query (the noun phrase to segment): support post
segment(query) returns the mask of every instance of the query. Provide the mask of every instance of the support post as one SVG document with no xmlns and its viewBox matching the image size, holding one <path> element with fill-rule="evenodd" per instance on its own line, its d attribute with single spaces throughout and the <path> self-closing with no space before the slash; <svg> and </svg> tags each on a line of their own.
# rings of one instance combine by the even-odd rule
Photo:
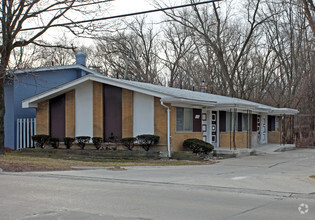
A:
<svg viewBox="0 0 315 220">
<path fill-rule="evenodd" d="M 162 100 L 161 101 L 161 105 L 166 108 L 167 108 L 167 137 L 168 153 L 168 157 L 171 158 L 171 154 L 170 141 L 171 141 L 170 138 L 171 138 L 170 133 L 170 108 L 166 105 L 164 104 Z"/>
</svg>

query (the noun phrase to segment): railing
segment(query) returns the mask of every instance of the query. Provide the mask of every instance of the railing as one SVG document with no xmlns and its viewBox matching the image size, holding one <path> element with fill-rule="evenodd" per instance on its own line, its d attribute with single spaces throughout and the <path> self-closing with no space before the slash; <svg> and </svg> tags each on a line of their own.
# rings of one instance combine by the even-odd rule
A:
<svg viewBox="0 0 315 220">
<path fill-rule="evenodd" d="M 17 129 L 16 135 L 17 133 L 16 149 L 19 150 L 23 148 L 25 148 L 32 147 L 33 145 L 32 136 L 36 134 L 36 118 L 19 118 L 21 119 L 17 119 L 17 125 L 16 129 Z"/>
</svg>

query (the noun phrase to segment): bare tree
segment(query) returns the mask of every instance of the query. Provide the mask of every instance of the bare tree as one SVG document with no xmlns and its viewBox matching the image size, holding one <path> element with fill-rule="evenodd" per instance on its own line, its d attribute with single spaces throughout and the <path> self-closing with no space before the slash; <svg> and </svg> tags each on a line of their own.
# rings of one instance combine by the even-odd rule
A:
<svg viewBox="0 0 315 220">
<path fill-rule="evenodd" d="M 124 23 L 126 26 L 124 30 L 118 30 L 116 34 L 113 34 L 99 38 L 97 49 L 97 56 L 102 66 L 106 66 L 106 74 L 113 76 L 117 74 L 122 77 L 125 73 L 125 71 L 128 71 L 128 79 L 133 80 L 158 84 L 163 84 L 160 77 L 161 69 L 160 60 L 158 55 L 159 47 L 159 43 L 158 38 L 159 32 L 154 30 L 152 23 L 146 21 L 146 17 L 137 17 L 129 22 Z M 126 64 L 128 61 L 128 67 L 126 70 Z"/>
<path fill-rule="evenodd" d="M 190 38 L 191 33 L 186 27 L 176 24 L 178 23 L 167 22 L 165 27 L 163 29 L 165 39 L 160 41 L 162 45 L 163 50 L 163 54 L 160 56 L 162 61 L 168 72 L 169 77 L 168 84 L 171 87 L 178 87 L 182 88 L 183 70 L 185 59 L 184 59 L 187 54 L 192 51 L 193 46 L 193 42 Z"/>
<path fill-rule="evenodd" d="M 315 14 L 315 6 L 313 0 L 301 0 L 302 5 L 303 3 L 304 12 L 310 26 L 313 33 L 313 36 L 315 36 L 315 22 L 314 18 Z"/>
<path fill-rule="evenodd" d="M 69 0 L 60 0 L 56 1 L 44 0 L 35 0 L 31 1 L 23 0 L 1 0 L 1 29 L 0 52 L 1 57 L 0 70 L 0 154 L 4 154 L 4 117 L 5 113 L 4 94 L 4 89 L 6 74 L 12 53 L 13 50 L 17 48 L 22 48 L 30 44 L 43 45 L 43 42 L 40 41 L 42 36 L 52 27 L 63 26 L 59 21 L 65 18 L 65 16 L 71 9 L 80 10 L 75 6 L 82 5 L 91 1 L 85 0 L 79 1 Z M 22 27 L 31 27 L 24 30 Z"/>
<path fill-rule="evenodd" d="M 248 63 L 250 49 L 255 43 L 256 36 L 258 29 L 269 17 L 259 17 L 260 8 L 262 7 L 262 1 L 257 0 L 253 1 L 247 1 L 243 4 L 246 11 L 247 20 L 240 22 L 235 20 L 231 12 L 232 7 L 231 3 L 214 3 L 204 6 L 193 6 L 189 13 L 188 10 L 165 12 L 166 15 L 174 21 L 190 29 L 194 34 L 194 40 L 196 47 L 197 54 L 199 55 L 204 67 L 206 81 L 210 82 L 210 87 L 219 94 L 228 95 L 236 97 L 245 97 L 243 89 L 246 88 L 244 85 L 249 76 L 250 72 L 245 72 L 241 67 L 243 63 Z M 189 0 L 194 4 L 194 0 Z M 216 68 L 215 73 L 213 68 Z"/>
</svg>

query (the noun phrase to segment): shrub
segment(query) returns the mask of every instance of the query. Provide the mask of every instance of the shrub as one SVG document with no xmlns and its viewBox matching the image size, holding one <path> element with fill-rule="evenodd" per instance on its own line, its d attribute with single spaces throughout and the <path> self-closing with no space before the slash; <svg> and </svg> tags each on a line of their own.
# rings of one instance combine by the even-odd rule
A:
<svg viewBox="0 0 315 220">
<path fill-rule="evenodd" d="M 103 138 L 99 137 L 93 137 L 92 139 L 93 143 L 97 150 L 99 150 L 101 147 L 103 140 Z"/>
<path fill-rule="evenodd" d="M 111 135 L 111 136 L 107 138 L 107 142 L 114 143 L 118 143 L 120 141 L 118 137 L 119 136 L 114 136 L 112 132 Z"/>
<path fill-rule="evenodd" d="M 87 142 L 88 143 L 90 139 L 90 137 L 88 136 L 78 136 L 77 138 L 76 136 L 76 141 L 78 145 L 81 149 L 84 149 Z"/>
<path fill-rule="evenodd" d="M 120 138 L 118 136 L 114 136 L 112 132 L 111 135 L 111 136 L 106 139 L 106 142 L 108 142 L 106 145 L 106 150 L 117 150 L 118 146 L 118 145 L 120 142 Z M 116 144 L 114 146 L 111 144 L 108 143 L 112 143 Z"/>
<path fill-rule="evenodd" d="M 202 141 L 204 142 L 204 145 L 202 147 L 202 151 L 206 154 L 207 154 L 213 151 L 214 147 L 213 145 L 207 142 Z"/>
<path fill-rule="evenodd" d="M 69 137 L 65 137 L 64 139 L 64 143 L 67 149 L 70 149 L 73 144 L 73 143 L 75 140 L 75 138 Z"/>
<path fill-rule="evenodd" d="M 126 137 L 128 138 L 123 138 L 122 137 L 121 142 L 127 149 L 131 151 L 133 150 L 136 139 L 137 138 L 131 137 Z"/>
<path fill-rule="evenodd" d="M 192 139 L 186 139 L 183 143 L 184 150 L 185 149 L 191 150 L 194 153 L 198 153 L 202 152 L 206 154 L 207 154 L 212 151 L 214 147 L 211 144 L 201 140 L 194 138 L 190 138 Z"/>
<path fill-rule="evenodd" d="M 38 134 L 40 135 L 36 135 L 32 136 L 32 140 L 35 142 L 35 146 L 39 148 L 44 148 L 44 145 L 48 143 L 50 138 L 50 136 L 48 135 Z"/>
<path fill-rule="evenodd" d="M 145 151 L 149 151 L 150 147 L 153 145 L 157 144 L 159 141 L 160 137 L 155 135 L 151 135 L 146 134 L 142 135 L 138 135 L 136 139 L 137 139 L 137 141 Z"/>
<path fill-rule="evenodd" d="M 55 149 L 58 149 L 59 145 L 59 138 L 50 138 L 49 143 L 50 141 L 51 146 Z"/>
</svg>

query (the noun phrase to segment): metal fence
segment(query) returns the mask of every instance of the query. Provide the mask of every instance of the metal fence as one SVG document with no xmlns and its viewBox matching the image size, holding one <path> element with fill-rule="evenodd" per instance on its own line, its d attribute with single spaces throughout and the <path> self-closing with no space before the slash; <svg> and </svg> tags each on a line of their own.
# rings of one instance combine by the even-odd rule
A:
<svg viewBox="0 0 315 220">
<path fill-rule="evenodd" d="M 21 118 L 17 119 L 17 124 L 16 128 L 17 130 L 16 135 L 17 133 L 16 149 L 19 150 L 23 148 L 25 148 L 32 147 L 33 145 L 32 136 L 36 134 L 36 118 Z"/>
</svg>

